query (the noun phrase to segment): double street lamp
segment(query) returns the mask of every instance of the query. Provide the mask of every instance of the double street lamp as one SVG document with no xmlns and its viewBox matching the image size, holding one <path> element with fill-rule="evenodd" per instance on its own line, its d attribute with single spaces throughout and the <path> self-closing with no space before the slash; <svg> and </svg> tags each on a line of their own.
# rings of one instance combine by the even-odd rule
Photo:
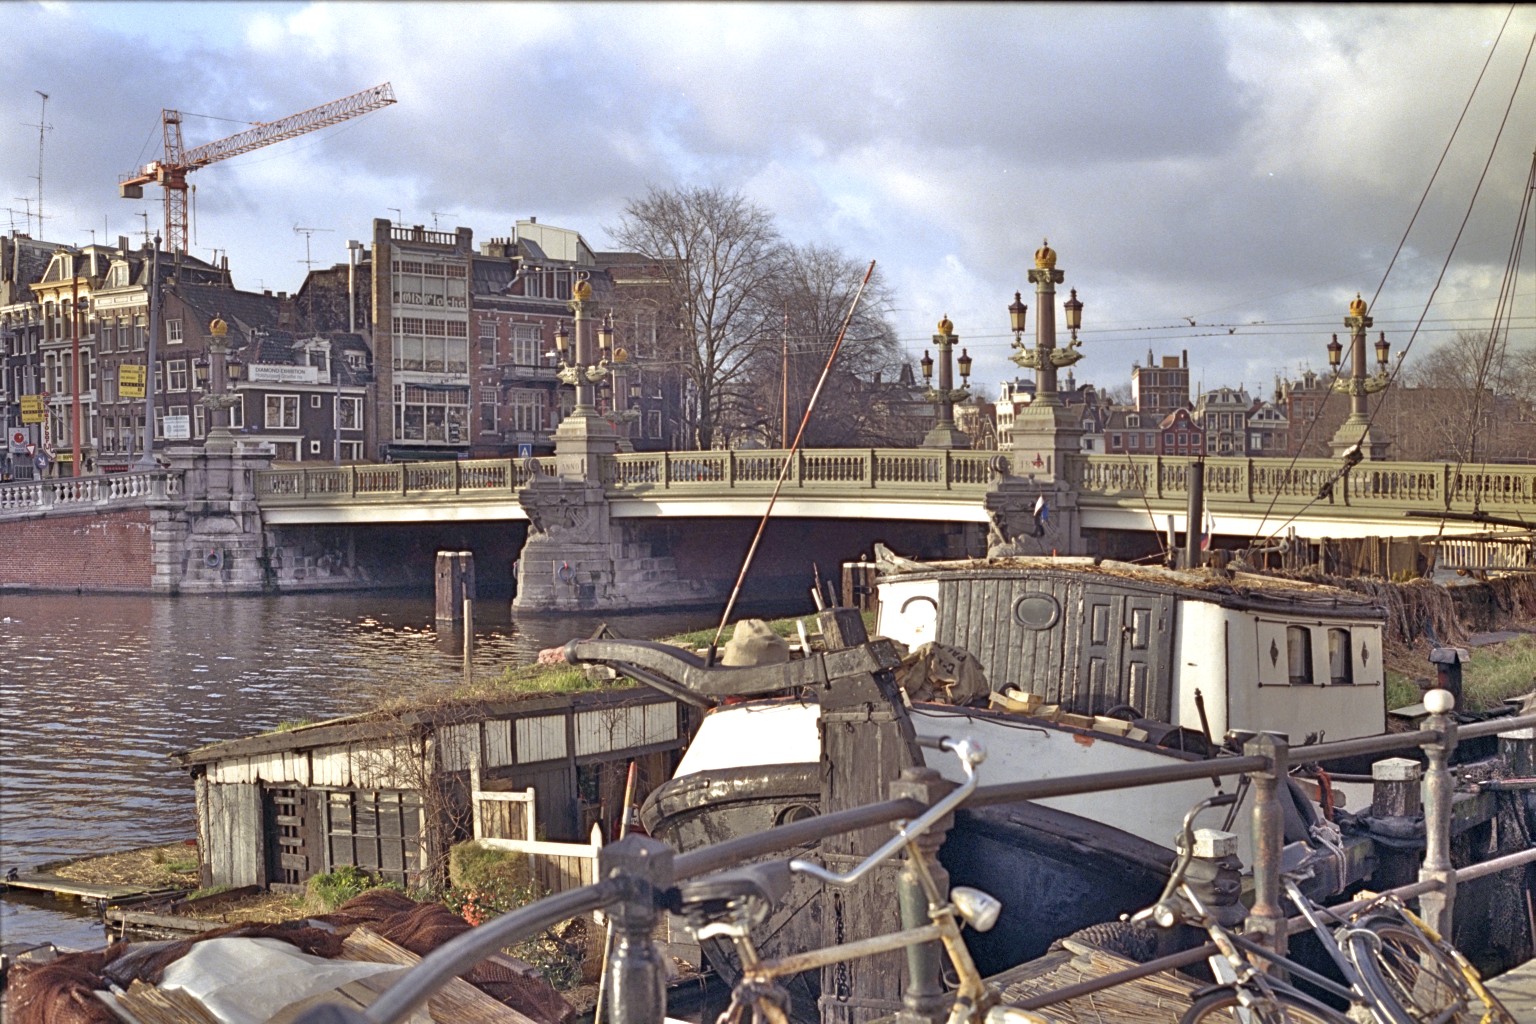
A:
<svg viewBox="0 0 1536 1024">
<path fill-rule="evenodd" d="M 1384 390 L 1392 383 L 1388 368 L 1390 345 L 1382 331 L 1374 344 L 1377 366 L 1375 374 L 1366 375 L 1366 330 L 1373 325 L 1373 318 L 1367 315 L 1367 304 L 1358 293 L 1351 303 L 1343 325 L 1351 329 L 1350 358 L 1350 374 L 1346 377 L 1337 376 L 1341 366 L 1344 348 L 1335 333 L 1327 347 L 1329 365 L 1336 372 L 1331 389 L 1350 396 L 1351 404 L 1350 414 L 1331 442 L 1335 455 L 1344 456 L 1354 450 L 1359 457 L 1378 459 L 1384 457 L 1387 441 L 1385 437 L 1371 436 L 1368 397 Z"/>
<path fill-rule="evenodd" d="M 588 314 L 593 289 L 584 272 L 574 286 L 570 307 L 574 314 L 573 332 L 567 330 L 563 323 L 556 329 L 555 344 L 559 363 L 557 379 L 575 388 L 574 417 L 589 418 L 596 416 L 594 385 L 609 374 L 607 355 L 612 345 L 613 331 L 611 320 L 605 319 L 596 332 L 596 347 L 598 351 L 594 354 L 591 324 Z M 565 362 L 569 353 L 572 362 Z"/>
<path fill-rule="evenodd" d="M 229 346 L 227 340 L 228 324 L 217 314 L 209 326 L 210 336 L 208 346 L 210 357 L 206 362 L 199 360 L 196 366 L 199 383 L 208 386 L 200 401 L 210 412 L 210 427 L 204 445 L 204 453 L 210 455 L 232 455 L 234 450 L 234 439 L 229 429 L 227 411 L 240 402 L 240 395 L 226 391 L 227 381 L 240 378 L 243 367 L 240 361 L 228 359 Z"/>
<path fill-rule="evenodd" d="M 1064 273 L 1056 269 L 1057 255 L 1047 242 L 1035 253 L 1035 268 L 1028 272 L 1028 281 L 1036 285 L 1039 308 L 1036 343 L 1033 348 L 1025 348 L 1022 337 L 1026 327 L 1027 308 L 1019 291 L 1008 308 L 1011 328 L 1015 335 L 1011 360 L 1021 367 L 1036 370 L 1036 393 L 1031 405 L 1046 408 L 1058 407 L 1062 405 L 1057 386 L 1057 369 L 1075 364 L 1083 357 L 1077 333 L 1081 326 L 1083 305 L 1073 288 L 1063 304 L 1065 324 L 1071 335 L 1067 348 L 1057 348 L 1054 308 L 1054 285 L 1064 280 Z"/>
<path fill-rule="evenodd" d="M 945 316 L 937 325 L 938 332 L 931 338 L 939 353 L 937 387 L 928 387 L 923 397 L 935 405 L 935 425 L 925 436 L 922 447 L 953 449 L 970 447 L 971 439 L 955 425 L 953 412 L 954 404 L 969 398 L 968 380 L 972 367 L 972 359 L 963 348 L 957 362 L 963 384 L 958 388 L 954 388 L 952 351 L 959 338 L 953 334 L 953 323 Z M 925 382 L 932 381 L 936 361 L 925 349 L 920 365 Z"/>
</svg>

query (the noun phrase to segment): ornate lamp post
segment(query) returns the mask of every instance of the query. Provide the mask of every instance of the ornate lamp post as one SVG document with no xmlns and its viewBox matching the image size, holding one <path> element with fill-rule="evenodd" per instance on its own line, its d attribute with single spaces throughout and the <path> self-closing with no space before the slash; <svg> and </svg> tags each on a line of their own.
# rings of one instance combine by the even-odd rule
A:
<svg viewBox="0 0 1536 1024">
<path fill-rule="evenodd" d="M 611 385 L 612 404 L 607 417 L 618 433 L 617 444 L 620 451 L 630 452 L 634 450 L 632 424 L 640 418 L 640 410 L 630 406 L 630 399 L 638 397 L 639 389 L 630 385 L 630 354 L 625 347 L 613 347 L 613 324 L 611 315 L 606 317 L 598 330 L 599 345 L 601 352 L 612 352 Z"/>
<path fill-rule="evenodd" d="M 1057 369 L 1075 364 L 1082 358 L 1077 332 L 1081 326 L 1083 303 L 1077 299 L 1075 288 L 1063 304 L 1066 325 L 1072 337 L 1065 349 L 1057 349 L 1053 300 L 1055 284 L 1064 281 L 1064 273 L 1056 269 L 1057 255 L 1046 242 L 1035 254 L 1035 269 L 1028 271 L 1028 280 L 1036 285 L 1038 309 L 1036 346 L 1025 348 L 1022 338 L 1026 324 L 1027 306 L 1021 302 L 1021 293 L 1016 292 L 1014 301 L 1009 307 L 1011 327 L 1015 335 L 1011 360 L 1019 366 L 1036 370 L 1036 394 L 1032 404 L 1043 408 L 1058 407 L 1062 405 L 1057 388 Z"/>
<path fill-rule="evenodd" d="M 79 270 L 76 260 L 77 253 L 71 251 L 72 297 L 70 305 L 72 336 L 71 391 L 71 438 L 72 476 L 79 477 L 85 474 L 82 459 L 82 442 L 83 422 L 81 392 L 82 377 L 79 323 L 81 313 L 89 307 L 89 300 L 78 295 Z"/>
<path fill-rule="evenodd" d="M 962 383 L 960 388 L 953 387 L 953 348 L 959 340 L 953 333 L 953 324 L 946 316 L 937 325 L 938 332 L 931 338 L 939 352 L 938 367 L 938 387 L 928 387 L 923 397 L 935 405 L 935 425 L 925 436 L 921 446 L 929 448 L 962 449 L 971 447 L 971 439 L 955 425 L 953 411 L 954 403 L 969 398 L 968 379 L 973 362 L 964 348 L 958 360 Z M 935 362 L 926 350 L 920 364 L 925 382 L 932 380 Z"/>
<path fill-rule="evenodd" d="M 1026 325 L 1027 308 L 1018 292 L 1009 307 L 1010 325 L 1015 335 L 1011 360 L 1019 366 L 1037 371 L 1035 398 L 1016 417 L 1013 435 L 1014 471 L 1044 480 L 1056 479 L 1063 470 L 1063 460 L 1080 450 L 1082 430 L 1080 416 L 1064 407 L 1057 389 L 1057 369 L 1075 364 L 1082 358 L 1077 332 L 1081 328 L 1083 303 L 1077 298 L 1075 288 L 1063 305 L 1065 324 L 1072 337 L 1066 348 L 1056 347 L 1055 285 L 1064 281 L 1064 273 L 1056 268 L 1058 254 L 1045 243 L 1035 252 L 1035 267 L 1028 272 L 1028 281 L 1035 284 L 1038 310 L 1035 346 L 1026 348 L 1023 338 Z"/>
<path fill-rule="evenodd" d="M 204 453 L 210 455 L 232 455 L 234 451 L 234 439 L 228 428 L 227 411 L 240 401 L 239 395 L 226 392 L 226 385 L 232 365 L 227 361 L 228 347 L 227 338 L 228 324 L 217 314 L 210 325 L 208 380 L 209 389 L 199 400 L 210 412 L 210 429 L 204 443 Z"/>
<path fill-rule="evenodd" d="M 595 396 L 595 383 L 605 378 L 610 372 L 606 356 L 612 337 L 611 324 L 598 331 L 597 347 L 601 350 L 594 354 L 592 325 L 588 313 L 591 302 L 592 287 L 584 272 L 573 289 L 573 297 L 569 305 L 574 315 L 574 340 L 563 324 L 556 330 L 555 341 L 560 362 L 557 375 L 561 381 L 575 388 L 575 406 L 572 417 L 587 419 L 596 417 Z M 565 361 L 568 351 L 572 357 L 570 364 Z"/>
<path fill-rule="evenodd" d="M 1370 423 L 1368 396 L 1386 390 L 1392 379 L 1387 367 L 1391 348 L 1382 331 L 1374 345 L 1377 362 L 1376 373 L 1366 376 L 1366 330 L 1373 325 L 1373 318 L 1367 315 L 1367 305 L 1357 292 L 1357 298 L 1351 302 L 1343 325 L 1351 329 L 1350 372 L 1348 377 L 1337 376 L 1342 360 L 1343 346 L 1335 334 L 1327 347 L 1329 363 L 1336 375 L 1332 384 L 1333 390 L 1350 396 L 1351 406 L 1350 414 L 1331 440 L 1330 446 L 1335 457 L 1350 457 L 1352 450 L 1358 448 L 1359 457 L 1365 459 L 1384 459 L 1389 440 L 1381 430 Z"/>
</svg>

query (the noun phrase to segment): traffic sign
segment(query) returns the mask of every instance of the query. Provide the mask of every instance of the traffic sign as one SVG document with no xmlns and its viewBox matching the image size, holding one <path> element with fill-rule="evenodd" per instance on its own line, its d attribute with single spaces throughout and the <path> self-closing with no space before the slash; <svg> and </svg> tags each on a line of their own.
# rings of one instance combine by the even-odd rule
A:
<svg viewBox="0 0 1536 1024">
<path fill-rule="evenodd" d="M 19 453 L 25 451 L 28 443 L 28 436 L 26 432 L 18 429 L 19 430 L 12 430 L 9 437 L 9 446 L 12 453 Z"/>
<path fill-rule="evenodd" d="M 517 458 L 524 459 L 532 457 L 533 453 L 533 447 L 531 443 L 519 443 L 517 451 Z"/>
</svg>

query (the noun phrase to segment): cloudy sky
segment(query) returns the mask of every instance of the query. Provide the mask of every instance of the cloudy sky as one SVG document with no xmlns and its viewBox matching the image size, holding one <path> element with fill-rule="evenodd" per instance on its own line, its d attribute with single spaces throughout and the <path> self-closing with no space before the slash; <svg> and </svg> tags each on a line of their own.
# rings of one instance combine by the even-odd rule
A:
<svg viewBox="0 0 1536 1024">
<path fill-rule="evenodd" d="M 739 191 L 772 213 L 786 238 L 838 247 L 860 263 L 874 259 L 896 296 L 896 329 L 915 356 L 948 313 L 988 393 L 1013 374 L 1006 307 L 1025 282 L 1033 251 L 1047 236 L 1086 309 L 1079 380 L 1123 384 L 1134 360 L 1188 351 L 1195 382 L 1269 392 L 1276 374 L 1327 367 L 1324 347 L 1357 290 L 1410 363 L 1456 331 L 1493 323 L 1536 143 L 1536 68 L 1525 69 L 1536 28 L 1536 7 L 1343 5 L 766 4 L 8 3 L 1 5 L 9 58 L 0 65 L 0 171 L 9 226 L 37 234 L 39 121 L 44 122 L 42 236 L 75 245 L 161 225 L 161 191 L 151 185 L 140 202 L 118 199 L 116 181 L 161 153 L 160 109 L 184 110 L 188 148 L 389 81 L 398 105 L 195 171 L 194 254 L 227 252 L 239 287 L 295 290 L 303 279 L 306 235 L 316 264 L 344 262 L 348 238 L 366 239 L 374 216 L 498 237 L 521 217 L 578 230 L 603 249 L 626 201 L 653 185 L 717 185 Z M 1528 251 L 1521 267 L 1512 344 L 1536 345 L 1536 274 Z M 1455 139 L 1390 275 L 1387 269 L 1455 131 Z"/>
</svg>

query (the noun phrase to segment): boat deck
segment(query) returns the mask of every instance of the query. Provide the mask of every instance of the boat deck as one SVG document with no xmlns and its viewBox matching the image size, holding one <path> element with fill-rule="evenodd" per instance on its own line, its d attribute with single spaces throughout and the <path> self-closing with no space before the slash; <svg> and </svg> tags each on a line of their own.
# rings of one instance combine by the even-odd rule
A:
<svg viewBox="0 0 1536 1024">
<path fill-rule="evenodd" d="M 1536 958 L 1487 981 L 1487 987 L 1507 1008 L 1517 1021 L 1536 1021 Z"/>
</svg>

